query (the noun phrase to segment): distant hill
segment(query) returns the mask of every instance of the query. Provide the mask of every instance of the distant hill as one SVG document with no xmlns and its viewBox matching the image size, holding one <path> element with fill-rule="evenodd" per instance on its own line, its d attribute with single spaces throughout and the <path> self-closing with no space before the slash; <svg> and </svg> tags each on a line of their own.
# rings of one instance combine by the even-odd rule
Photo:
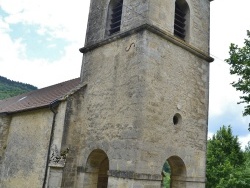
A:
<svg viewBox="0 0 250 188">
<path fill-rule="evenodd" d="M 19 95 L 23 93 L 38 89 L 38 88 L 29 84 L 27 84 L 10 80 L 4 77 L 0 76 L 0 100 L 11 97 Z"/>
</svg>

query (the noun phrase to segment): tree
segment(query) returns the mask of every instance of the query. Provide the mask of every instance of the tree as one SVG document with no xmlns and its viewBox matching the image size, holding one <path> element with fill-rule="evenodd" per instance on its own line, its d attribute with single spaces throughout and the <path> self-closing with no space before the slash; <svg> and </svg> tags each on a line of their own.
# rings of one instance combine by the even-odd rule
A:
<svg viewBox="0 0 250 188">
<path fill-rule="evenodd" d="M 233 136 L 232 131 L 230 126 L 223 126 L 217 132 L 212 138 L 213 139 L 208 140 L 207 157 L 207 181 L 206 188 L 235 188 L 233 187 L 242 188 L 246 188 L 246 185 L 250 185 L 250 181 L 246 177 L 243 170 L 245 161 L 244 153 L 241 150 L 239 141 L 237 136 Z"/>
<path fill-rule="evenodd" d="M 244 164 L 245 168 L 245 171 L 249 178 L 250 178 L 250 142 L 249 140 L 247 147 L 246 145 L 244 153 L 245 159 L 245 166 Z"/>
<path fill-rule="evenodd" d="M 23 93 L 24 93 L 35 90 L 38 88 L 31 85 L 23 83 L 10 80 L 4 77 L 0 76 L 0 100 L 4 100 L 3 99 L 19 95 Z"/>
<path fill-rule="evenodd" d="M 245 152 L 248 154 L 250 154 L 250 140 L 247 145 L 246 147 L 245 145 Z"/>
<path fill-rule="evenodd" d="M 240 97 L 241 101 L 238 103 L 246 103 L 243 114 L 244 116 L 249 115 L 250 115 L 250 68 L 250 31 L 247 31 L 247 39 L 244 40 L 244 46 L 240 48 L 238 45 L 232 44 L 230 45 L 230 49 L 229 53 L 230 57 L 225 61 L 230 65 L 230 74 L 239 76 L 239 77 L 238 81 L 232 83 L 232 86 L 236 88 L 236 90 L 240 91 L 244 94 Z M 250 132 L 250 128 L 249 126 L 249 130 Z"/>
<path fill-rule="evenodd" d="M 170 177 L 171 171 L 168 161 L 165 161 L 162 171 L 163 178 L 162 185 L 163 188 L 170 188 L 170 180 L 171 182 Z"/>
</svg>

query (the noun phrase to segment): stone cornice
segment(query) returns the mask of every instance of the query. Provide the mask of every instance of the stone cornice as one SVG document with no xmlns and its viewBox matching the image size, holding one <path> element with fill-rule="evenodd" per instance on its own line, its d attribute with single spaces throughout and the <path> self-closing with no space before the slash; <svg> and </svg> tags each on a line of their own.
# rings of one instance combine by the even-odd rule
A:
<svg viewBox="0 0 250 188">
<path fill-rule="evenodd" d="M 113 170 L 109 170 L 108 172 L 108 176 L 119 178 L 131 179 L 140 180 L 145 180 L 156 181 L 160 181 L 162 180 L 162 176 L 158 174 L 148 174 L 140 173 L 136 173 L 132 171 L 123 171 Z"/>
<path fill-rule="evenodd" d="M 93 50 L 100 47 L 117 40 L 131 35 L 142 31 L 147 30 L 158 35 L 167 40 L 183 48 L 193 54 L 207 61 L 208 62 L 212 62 L 215 60 L 214 59 L 200 50 L 182 40 L 179 39 L 173 35 L 151 24 L 150 24 L 147 23 L 140 26 L 124 32 L 120 33 L 117 34 L 103 40 L 91 45 L 88 45 L 84 47 L 79 49 L 79 50 L 81 53 L 85 53 L 89 51 Z"/>
</svg>

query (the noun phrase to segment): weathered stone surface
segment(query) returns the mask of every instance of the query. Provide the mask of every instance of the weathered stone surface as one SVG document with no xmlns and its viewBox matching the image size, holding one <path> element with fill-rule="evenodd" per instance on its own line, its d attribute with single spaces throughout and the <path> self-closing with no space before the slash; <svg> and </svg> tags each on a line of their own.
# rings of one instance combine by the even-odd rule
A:
<svg viewBox="0 0 250 188">
<path fill-rule="evenodd" d="M 209 56 L 209 0 L 186 0 L 190 10 L 187 20 L 188 25 L 185 40 L 181 40 L 173 35 L 174 25 L 175 0 L 164 1 L 160 0 L 124 0 L 121 27 L 120 32 L 111 36 L 107 36 L 107 17 L 109 0 L 92 0 L 91 4 L 85 48 L 81 49 L 83 53 L 83 60 L 81 74 L 82 85 L 58 103 L 55 114 L 47 108 L 8 115 L 0 115 L 0 159 L 1 175 L 0 187 L 6 188 L 17 187 L 42 187 L 43 182 L 46 177 L 46 187 L 55 187 L 71 188 L 76 187 L 95 188 L 108 182 L 108 187 L 119 188 L 157 188 L 161 186 L 163 164 L 167 159 L 171 167 L 171 179 L 173 188 L 205 188 L 206 141 L 207 135 L 208 107 L 209 63 L 213 60 Z M 45 164 L 49 165 L 47 176 L 45 176 Z M 50 148 L 49 162 L 47 160 L 48 148 Z"/>
<path fill-rule="evenodd" d="M 130 0 L 124 0 L 123 12 L 122 17 L 121 32 L 123 32 L 137 27 L 146 23 L 151 24 L 173 35 L 174 27 L 174 22 L 175 0 L 170 0 L 166 1 L 160 0 L 136 0 L 138 1 Z M 210 11 L 210 2 L 207 0 L 186 0 L 189 6 L 190 12 L 190 16 L 187 21 L 189 25 L 187 32 L 186 30 L 187 35 L 186 42 L 205 53 L 209 53 L 209 27 L 210 17 L 209 19 Z M 87 46 L 103 40 L 110 37 L 106 33 L 106 29 L 108 10 L 109 0 L 104 0 L 100 1 L 92 0 L 90 7 L 88 26 L 85 45 Z"/>
<path fill-rule="evenodd" d="M 51 168 L 50 171 L 48 183 L 48 188 L 60 188 L 61 186 L 62 173 L 62 169 L 60 168 Z"/>
<path fill-rule="evenodd" d="M 2 162 L 3 160 L 5 151 L 7 147 L 7 141 L 9 130 L 10 125 L 11 117 L 6 114 L 2 114 L 4 115 L 0 115 L 0 179 L 1 177 Z"/>
<path fill-rule="evenodd" d="M 6 144 L 6 148 L 2 164 L 1 187 L 6 188 L 11 188 L 38 187 L 42 187 L 46 163 L 50 133 L 52 122 L 52 118 L 53 116 L 51 110 L 33 110 L 35 111 L 20 113 L 12 116 L 12 117 L 9 129 L 8 139 Z"/>
<path fill-rule="evenodd" d="M 91 40 L 87 38 L 83 61 L 81 77 L 83 82 L 88 82 L 86 93 L 86 126 L 87 131 L 86 138 L 87 148 L 83 148 L 83 166 L 85 165 L 88 155 L 95 149 L 101 149 L 107 153 L 110 163 L 110 175 L 125 178 L 134 178 L 134 174 L 155 174 L 160 176 L 164 161 L 174 156 L 178 156 L 184 165 L 185 176 L 189 178 L 191 183 L 183 185 L 178 183 L 178 179 L 174 180 L 177 187 L 190 186 L 204 187 L 208 104 L 209 70 L 208 58 L 203 58 L 194 51 L 196 50 L 208 55 L 209 43 L 209 1 L 188 0 L 190 11 L 189 26 L 184 46 L 176 39 L 169 37 L 173 33 L 175 1 L 154 1 L 132 2 L 125 0 L 120 35 L 107 41 L 108 36 L 95 36 L 95 29 L 103 26 L 106 21 L 101 12 L 94 15 L 101 23 L 92 22 L 90 24 L 98 26 L 93 29 L 89 27 L 89 32 L 93 33 Z M 149 24 L 155 29 L 142 29 L 122 35 L 122 33 L 144 24 Z M 89 48 L 89 44 L 97 44 L 101 44 Z M 178 117 L 177 123 L 173 122 L 174 117 Z M 156 33 L 157 27 L 162 34 Z"/>
<path fill-rule="evenodd" d="M 56 113 L 55 119 L 53 121 L 54 113 L 48 108 L 24 112 L 20 112 L 7 115 L 1 115 L 0 117 L 1 151 L 1 158 L 0 162 L 1 167 L 0 186 L 6 188 L 17 187 L 42 187 L 44 180 L 48 154 L 49 142 L 52 136 L 52 150 L 55 146 L 59 152 L 61 149 L 62 135 L 64 124 L 65 111 L 66 103 L 62 101 L 58 108 L 54 109 Z M 53 174 L 53 170 L 48 174 L 54 178 L 49 178 L 53 184 L 55 177 L 59 183 L 62 178 L 57 173 Z M 52 123 L 54 122 L 54 131 L 56 134 L 51 135 Z M 49 166 L 57 166 L 54 164 Z M 49 160 L 52 164 L 51 158 Z M 52 156 L 53 152 L 50 153 Z"/>
<path fill-rule="evenodd" d="M 84 54 L 82 81 L 88 81 L 88 86 L 86 92 L 86 102 L 84 108 L 87 112 L 86 127 L 87 133 L 85 137 L 87 148 L 83 148 L 84 157 L 82 161 L 85 161 L 91 151 L 98 148 L 104 150 L 108 155 L 110 162 L 110 170 L 121 170 L 147 174 L 160 174 L 165 160 L 172 156 L 179 156 L 185 163 L 188 177 L 205 177 L 205 163 L 208 97 L 209 64 L 204 60 L 196 56 L 166 40 L 146 30 L 127 37 L 126 37 L 90 51 Z M 174 125 L 173 118 L 176 113 L 180 114 L 182 119 L 180 124 Z M 108 145 L 103 149 L 102 143 Z"/>
<path fill-rule="evenodd" d="M 110 188 L 160 188 L 161 186 L 159 181 L 147 181 L 128 179 L 119 178 L 109 177 L 109 181 L 108 186 Z"/>
</svg>

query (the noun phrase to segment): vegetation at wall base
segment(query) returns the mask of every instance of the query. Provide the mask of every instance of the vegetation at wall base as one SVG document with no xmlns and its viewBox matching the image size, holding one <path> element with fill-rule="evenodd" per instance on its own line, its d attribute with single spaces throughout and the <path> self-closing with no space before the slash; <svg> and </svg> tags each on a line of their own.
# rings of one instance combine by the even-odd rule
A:
<svg viewBox="0 0 250 188">
<path fill-rule="evenodd" d="M 4 77 L 0 76 L 0 100 L 2 100 L 11 97 L 19 95 L 27 92 L 32 91 L 37 89 L 37 87 L 33 86 L 32 85 L 23 83 L 10 80 Z"/>
<path fill-rule="evenodd" d="M 168 162 L 169 161 L 165 161 L 162 171 L 163 180 L 162 183 L 162 188 L 170 188 L 170 179 L 171 171 L 170 166 Z"/>
</svg>

